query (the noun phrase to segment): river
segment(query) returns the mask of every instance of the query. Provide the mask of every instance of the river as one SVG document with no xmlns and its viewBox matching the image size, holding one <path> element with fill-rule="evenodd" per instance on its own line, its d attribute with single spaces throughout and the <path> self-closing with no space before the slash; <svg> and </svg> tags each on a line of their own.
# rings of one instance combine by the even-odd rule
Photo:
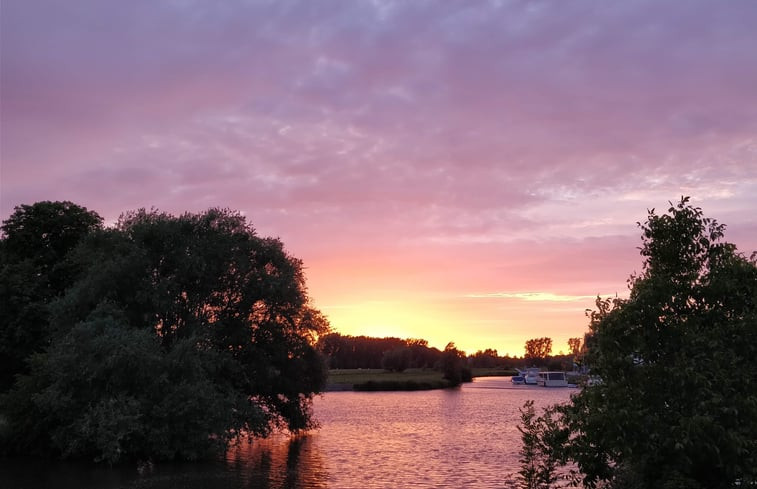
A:
<svg viewBox="0 0 757 489">
<path fill-rule="evenodd" d="M 69 463 L 41 464 L 28 460 L 0 460 L 0 487 L 11 489 L 167 489 L 171 488 L 204 489 L 264 488 L 269 489 L 324 488 L 334 489 L 383 488 L 511 488 L 517 470 L 521 436 L 517 430 L 519 408 L 531 398 L 537 407 L 566 401 L 575 389 L 511 385 L 508 377 L 477 378 L 457 389 L 410 392 L 328 392 L 314 401 L 314 412 L 322 427 L 310 433 L 291 438 L 281 435 L 232 447 L 223 461 L 192 464 L 160 464 L 139 472 L 133 468 L 95 468 Z"/>
</svg>

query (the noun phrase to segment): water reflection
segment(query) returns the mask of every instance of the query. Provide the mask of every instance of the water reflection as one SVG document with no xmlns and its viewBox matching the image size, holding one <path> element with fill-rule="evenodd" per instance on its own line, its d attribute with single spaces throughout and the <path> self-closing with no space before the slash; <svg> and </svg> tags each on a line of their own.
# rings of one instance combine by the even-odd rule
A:
<svg viewBox="0 0 757 489">
<path fill-rule="evenodd" d="M 308 435 L 289 437 L 282 435 L 275 435 L 268 439 L 243 442 L 229 450 L 226 455 L 226 469 L 233 474 L 238 474 L 239 487 L 274 489 L 328 488 L 328 477 L 322 456 L 313 442 L 312 436 Z"/>
<path fill-rule="evenodd" d="M 518 452 L 520 448 L 520 435 L 517 429 L 520 408 L 527 399 L 533 399 L 537 407 L 567 400 L 570 394 L 569 389 L 548 389 L 526 386 L 513 386 L 507 378 L 479 379 L 458 389 L 403 393 L 337 392 L 328 394 L 315 403 L 316 413 L 324 427 L 312 436 L 325 456 L 330 488 L 439 487 L 511 487 L 510 481 L 518 469 Z"/>
<path fill-rule="evenodd" d="M 277 434 L 268 439 L 241 443 L 229 449 L 224 459 L 209 463 L 183 464 L 159 464 L 140 473 L 133 468 L 94 468 L 73 464 L 44 464 L 34 461 L 0 460 L 0 488 L 37 489 L 167 489 L 171 488 L 204 489 L 367 488 L 417 488 L 450 487 L 496 488 L 511 487 L 513 476 L 518 469 L 518 453 L 520 445 L 518 408 L 528 399 L 533 399 L 537 407 L 567 400 L 571 390 L 510 385 L 509 378 L 479 379 L 458 389 L 415 392 L 330 392 L 316 399 L 314 409 L 322 428 L 309 434 L 292 438 Z"/>
<path fill-rule="evenodd" d="M 93 467 L 88 464 L 51 462 L 34 459 L 0 459 L 0 488 L 27 489 L 164 489 L 175 488 L 198 489 L 291 489 L 312 488 L 317 489 L 329 487 L 327 473 L 322 456 L 310 435 L 294 437 L 275 435 L 267 439 L 241 443 L 229 449 L 224 460 L 213 462 L 170 464 L 157 464 L 149 468 L 119 467 Z"/>
</svg>

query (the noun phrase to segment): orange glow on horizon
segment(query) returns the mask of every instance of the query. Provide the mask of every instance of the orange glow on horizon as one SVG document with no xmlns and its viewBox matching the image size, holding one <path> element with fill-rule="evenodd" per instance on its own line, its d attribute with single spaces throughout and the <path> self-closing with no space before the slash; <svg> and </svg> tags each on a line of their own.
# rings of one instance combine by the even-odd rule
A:
<svg viewBox="0 0 757 489">
<path fill-rule="evenodd" d="M 584 310 L 593 305 L 593 299 L 547 306 L 543 303 L 534 301 L 528 302 L 517 299 L 482 299 L 461 297 L 431 298 L 406 294 L 372 300 L 360 300 L 337 305 L 323 305 L 320 310 L 327 316 L 334 331 L 344 335 L 380 337 L 417 338 L 428 340 L 429 346 L 443 349 L 450 342 L 454 342 L 457 347 L 469 354 L 489 348 L 496 349 L 500 355 L 523 356 L 526 339 L 547 336 L 553 338 L 553 353 L 568 352 L 567 339 L 573 337 L 581 337 L 588 328 Z"/>
<path fill-rule="evenodd" d="M 553 339 L 553 354 L 568 351 L 567 338 L 576 337 L 583 337 L 587 323 L 581 312 L 574 314 L 580 320 L 562 329 L 563 333 L 555 334 L 555 328 L 548 328 L 552 323 L 545 317 L 527 320 L 531 326 L 526 330 L 517 326 L 517 319 L 499 321 L 495 328 L 500 331 L 489 334 L 481 334 L 477 331 L 490 328 L 480 325 L 487 320 L 475 320 L 466 324 L 453 317 L 445 321 L 431 311 L 427 314 L 410 306 L 386 303 L 390 310 L 382 311 L 380 303 L 334 308 L 326 308 L 322 309 L 330 321 L 333 331 L 344 335 L 380 337 L 396 337 L 404 339 L 416 338 L 428 340 L 429 346 L 442 350 L 450 342 L 454 342 L 457 347 L 469 354 L 489 348 L 496 349 L 499 355 L 523 356 L 525 341 L 532 338 L 547 336 Z"/>
<path fill-rule="evenodd" d="M 564 277 L 575 274 L 573 262 L 566 262 L 563 269 L 554 264 L 546 246 L 528 244 L 528 248 L 545 248 L 542 258 L 532 258 L 527 267 L 520 261 L 508 262 L 510 256 L 524 256 L 521 250 L 512 248 L 502 257 L 502 247 L 486 246 L 477 254 L 467 254 L 465 267 L 445 267 L 438 264 L 455 263 L 463 253 L 455 247 L 408 247 L 390 254 L 385 250 L 361 250 L 357 253 L 340 255 L 338 259 L 306 255 L 308 288 L 315 306 L 326 315 L 333 330 L 343 335 L 426 339 L 431 347 L 442 349 L 450 342 L 469 354 L 489 348 L 496 349 L 499 355 L 522 356 L 526 340 L 547 336 L 553 339 L 553 353 L 568 352 L 568 338 L 581 337 L 589 329 L 585 309 L 593 309 L 597 291 L 603 296 L 617 293 L 603 281 L 586 281 L 577 285 Z M 546 271 L 534 273 L 537 268 Z"/>
</svg>

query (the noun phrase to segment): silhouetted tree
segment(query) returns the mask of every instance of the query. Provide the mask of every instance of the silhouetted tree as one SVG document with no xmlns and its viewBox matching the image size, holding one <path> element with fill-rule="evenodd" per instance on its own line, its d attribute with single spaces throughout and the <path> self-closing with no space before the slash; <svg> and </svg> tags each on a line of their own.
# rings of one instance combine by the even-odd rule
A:
<svg viewBox="0 0 757 489">
<path fill-rule="evenodd" d="M 493 368 L 501 364 L 500 359 L 496 349 L 487 349 L 485 350 L 479 350 L 474 354 L 469 357 L 469 364 L 475 368 Z"/>
<path fill-rule="evenodd" d="M 311 427 L 310 407 L 313 394 L 324 388 L 326 366 L 313 344 L 329 327 L 324 317 L 309 305 L 300 261 L 286 254 L 280 241 L 258 237 L 240 214 L 226 210 L 212 209 L 204 213 L 175 216 L 156 212 L 137 211 L 123 216 L 114 228 L 91 232 L 65 256 L 78 272 L 48 309 L 53 338 L 31 361 L 31 372 L 19 378 L 11 392 L 0 400 L 0 413 L 8 422 L 2 445 L 22 453 L 45 448 L 63 456 L 89 457 L 110 462 L 139 457 L 194 459 L 209 451 L 223 450 L 229 441 L 243 433 L 265 435 L 276 425 L 295 431 Z"/>
<path fill-rule="evenodd" d="M 384 352 L 382 360 L 382 367 L 387 370 L 391 371 L 402 372 L 409 367 L 412 353 L 408 347 L 398 347 Z"/>
<path fill-rule="evenodd" d="M 318 339 L 317 347 L 326 357 L 330 368 L 348 368 L 346 359 L 344 359 L 345 355 L 349 354 L 350 345 L 348 340 L 340 334 L 335 332 L 323 335 Z"/>
<path fill-rule="evenodd" d="M 542 362 L 551 354 L 552 346 L 552 339 L 547 337 L 541 337 L 543 338 L 528 339 L 525 345 L 525 358 L 526 360 Z"/>
<path fill-rule="evenodd" d="M 397 349 L 405 348 L 409 350 L 406 368 L 415 367 L 415 368 L 430 367 L 436 364 L 439 360 L 441 353 L 437 348 L 429 348 L 426 340 L 410 339 L 406 340 L 392 337 L 380 338 L 361 336 L 342 335 L 338 333 L 331 333 L 321 337 L 318 342 L 318 349 L 326 355 L 331 368 L 384 368 L 383 360 L 386 352 Z"/>
<path fill-rule="evenodd" d="M 578 338 L 569 338 L 568 343 L 570 354 L 576 357 L 580 354 L 582 341 L 581 342 L 581 338 L 576 337 Z"/>
<path fill-rule="evenodd" d="M 68 258 L 69 254 L 85 236 L 101 227 L 102 219 L 98 214 L 70 202 L 54 202 L 46 201 L 16 207 L 13 214 L 2 224 L 2 236 L 0 246 L 0 393 L 10 388 L 16 375 L 28 371 L 27 362 L 32 353 L 39 352 L 50 343 L 51 336 L 48 313 L 49 303 L 62 294 L 71 283 L 77 271 Z"/>
<path fill-rule="evenodd" d="M 459 385 L 463 382 L 468 382 L 473 378 L 470 370 L 467 366 L 465 353 L 457 349 L 454 343 L 450 342 L 446 346 L 442 354 L 441 363 L 443 377 L 453 386 Z"/>
<path fill-rule="evenodd" d="M 612 487 L 729 488 L 757 483 L 757 379 L 753 364 L 757 354 L 757 260 L 738 253 L 735 246 L 722 241 L 725 228 L 683 199 L 661 216 L 650 210 L 647 222 L 641 225 L 644 263 L 642 274 L 630 276 L 630 298 L 597 299 L 597 309 L 590 314 L 591 335 L 586 355 L 592 374 L 602 381 L 578 392 L 569 403 L 559 408 L 565 460 L 573 461 L 581 471 L 584 486 L 593 487 L 602 481 L 612 481 Z"/>
<path fill-rule="evenodd" d="M 435 363 L 439 360 L 441 353 L 438 349 L 429 347 L 427 340 L 421 339 L 407 339 L 407 345 L 411 353 L 411 357 L 410 366 L 416 368 L 428 368 L 433 367 Z"/>
</svg>

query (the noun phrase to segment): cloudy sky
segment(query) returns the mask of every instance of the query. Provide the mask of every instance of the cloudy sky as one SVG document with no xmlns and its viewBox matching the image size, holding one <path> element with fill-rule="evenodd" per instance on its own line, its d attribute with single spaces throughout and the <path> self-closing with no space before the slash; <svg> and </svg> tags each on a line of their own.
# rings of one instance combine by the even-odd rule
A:
<svg viewBox="0 0 757 489">
<path fill-rule="evenodd" d="M 747 253 L 757 248 L 757 2 L 746 0 L 723 2 L 690 0 L 601 2 L 320 0 L 284 1 L 1 1 L 0 218 L 8 218 L 16 205 L 44 200 L 70 200 L 96 211 L 112 223 L 122 212 L 143 207 L 178 213 L 218 206 L 241 210 L 261 235 L 281 237 L 290 253 L 304 260 L 311 297 L 339 333 L 420 337 L 441 348 L 450 340 L 469 353 L 489 347 L 520 355 L 527 338 L 552 336 L 557 352 L 586 330 L 585 310 L 597 295 L 626 294 L 626 278 L 641 267 L 637 221 L 643 221 L 649 208 L 664 210 L 683 195 L 727 226 L 727 239 Z"/>
</svg>

